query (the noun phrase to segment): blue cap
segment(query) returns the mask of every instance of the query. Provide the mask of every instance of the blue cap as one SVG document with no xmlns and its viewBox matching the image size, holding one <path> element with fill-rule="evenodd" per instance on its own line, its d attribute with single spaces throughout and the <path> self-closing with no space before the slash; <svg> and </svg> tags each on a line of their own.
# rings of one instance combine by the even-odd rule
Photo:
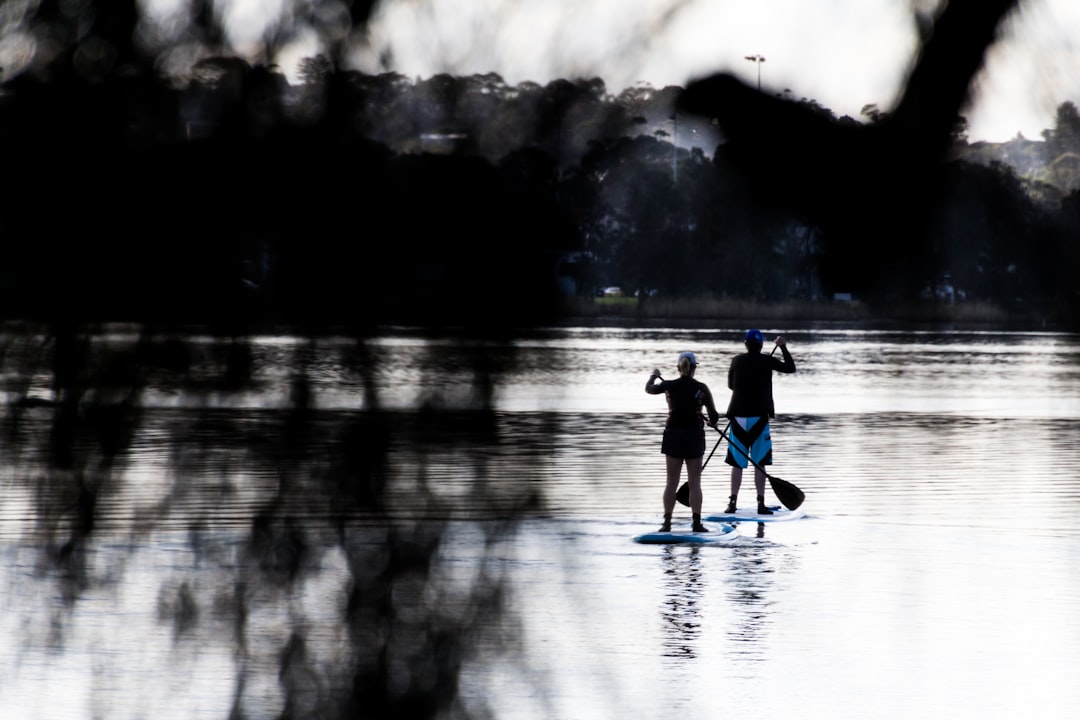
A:
<svg viewBox="0 0 1080 720">
<path fill-rule="evenodd" d="M 758 344 L 764 344 L 764 337 L 760 330 L 756 329 L 751 329 L 746 332 L 745 339 L 746 342 L 752 342 Z"/>
<path fill-rule="evenodd" d="M 696 366 L 697 365 L 696 356 L 691 352 L 687 351 L 680 354 L 677 362 L 680 363 L 682 362 L 683 358 L 688 358 L 691 365 Z"/>
</svg>

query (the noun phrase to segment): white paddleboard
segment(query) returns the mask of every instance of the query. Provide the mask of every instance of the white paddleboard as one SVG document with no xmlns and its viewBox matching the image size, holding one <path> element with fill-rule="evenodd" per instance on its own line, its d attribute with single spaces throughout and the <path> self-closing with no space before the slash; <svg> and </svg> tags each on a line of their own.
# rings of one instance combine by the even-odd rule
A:
<svg viewBox="0 0 1080 720">
<path fill-rule="evenodd" d="M 773 514 L 759 514 L 756 506 L 750 507 L 737 508 L 734 513 L 716 513 L 705 516 L 705 521 L 727 523 L 743 521 L 750 522 L 773 522 L 797 519 L 805 516 L 805 509 L 801 506 L 794 510 L 789 510 L 780 505 L 768 507 L 773 510 Z"/>
<path fill-rule="evenodd" d="M 703 533 L 694 533 L 688 528 L 675 529 L 666 532 L 660 531 L 645 533 L 634 537 L 633 541 L 638 543 L 647 544 L 712 544 L 730 542 L 738 537 L 734 527 L 727 524 L 712 524 L 707 526 L 711 532 Z"/>
</svg>

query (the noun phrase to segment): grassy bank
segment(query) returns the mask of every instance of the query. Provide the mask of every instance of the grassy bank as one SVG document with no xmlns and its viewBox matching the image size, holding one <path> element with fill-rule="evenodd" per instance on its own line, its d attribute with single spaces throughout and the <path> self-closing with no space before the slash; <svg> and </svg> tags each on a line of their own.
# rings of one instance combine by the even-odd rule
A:
<svg viewBox="0 0 1080 720">
<path fill-rule="evenodd" d="M 797 301 L 761 302 L 739 299 L 707 297 L 697 298 L 650 298 L 643 302 L 631 297 L 591 298 L 567 298 L 563 316 L 589 321 L 604 319 L 620 321 L 635 321 L 651 324 L 662 321 L 706 322 L 711 325 L 728 324 L 739 326 L 798 326 L 818 324 L 834 324 L 858 326 L 923 325 L 943 325 L 982 328 L 1020 327 L 1042 329 L 1054 323 L 1036 316 L 1018 316 L 992 304 L 981 302 L 968 302 L 957 304 L 925 302 L 876 307 L 858 302 L 816 301 Z"/>
</svg>

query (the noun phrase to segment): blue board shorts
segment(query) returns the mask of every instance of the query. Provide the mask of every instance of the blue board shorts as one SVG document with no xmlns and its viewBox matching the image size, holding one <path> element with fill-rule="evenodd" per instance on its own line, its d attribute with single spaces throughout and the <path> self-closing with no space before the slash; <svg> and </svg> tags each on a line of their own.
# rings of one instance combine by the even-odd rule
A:
<svg viewBox="0 0 1080 720">
<path fill-rule="evenodd" d="M 730 424 L 728 434 L 729 441 L 725 463 L 734 467 L 745 468 L 749 465 L 748 457 L 757 465 L 762 466 L 772 464 L 772 447 L 770 430 L 767 415 L 758 417 L 735 417 Z"/>
</svg>

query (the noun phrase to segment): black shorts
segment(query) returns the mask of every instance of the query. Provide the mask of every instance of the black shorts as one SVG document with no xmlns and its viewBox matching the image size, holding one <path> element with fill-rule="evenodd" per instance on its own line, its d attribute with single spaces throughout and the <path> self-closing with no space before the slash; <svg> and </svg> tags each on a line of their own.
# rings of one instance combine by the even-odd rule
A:
<svg viewBox="0 0 1080 720">
<path fill-rule="evenodd" d="M 663 454 L 684 459 L 702 457 L 705 451 L 705 434 L 702 428 L 667 428 L 664 430 L 661 450 Z"/>
</svg>

